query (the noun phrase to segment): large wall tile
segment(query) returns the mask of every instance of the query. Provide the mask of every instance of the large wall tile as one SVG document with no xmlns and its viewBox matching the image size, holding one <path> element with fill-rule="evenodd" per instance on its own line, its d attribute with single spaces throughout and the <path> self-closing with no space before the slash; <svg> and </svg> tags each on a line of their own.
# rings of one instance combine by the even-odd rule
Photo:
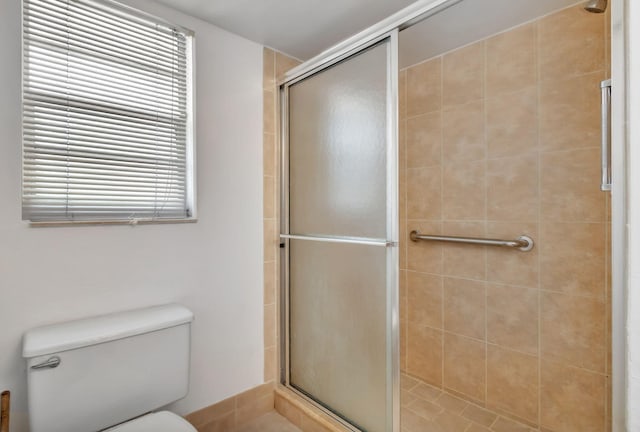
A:
<svg viewBox="0 0 640 432">
<path fill-rule="evenodd" d="M 486 148 L 485 143 L 484 112 L 484 105 L 482 101 L 478 101 L 456 107 L 452 109 L 446 110 L 442 113 L 442 131 L 443 161 L 446 163 L 451 162 L 472 161 L 485 159 Z"/>
<path fill-rule="evenodd" d="M 486 102 L 486 112 L 487 158 L 495 158 L 534 153 L 538 150 L 538 106 L 537 87 L 533 86 L 514 93 L 502 94 L 495 97 L 491 93 Z"/>
<path fill-rule="evenodd" d="M 407 219 L 414 219 L 439 220 L 442 218 L 441 202 L 442 186 L 442 177 L 440 165 L 426 168 L 411 168 L 407 169 Z"/>
<path fill-rule="evenodd" d="M 462 336 L 455 335 L 450 333 L 445 333 L 444 350 L 444 386 L 478 401 L 485 401 L 486 374 L 486 345 L 482 342 Z"/>
<path fill-rule="evenodd" d="M 491 408 L 495 408 L 506 411 L 519 417 L 536 423 L 538 419 L 538 361 L 537 357 L 489 345 L 487 349 L 487 405 Z"/>
<path fill-rule="evenodd" d="M 270 49 L 265 47 L 263 50 L 263 89 L 266 90 L 275 91 L 275 52 Z"/>
<path fill-rule="evenodd" d="M 487 342 L 531 354 L 538 354 L 538 290 L 502 285 L 488 284 L 487 289 Z"/>
<path fill-rule="evenodd" d="M 445 107 L 463 104 L 480 99 L 484 97 L 484 64 L 485 60 L 484 51 L 484 41 L 482 41 L 454 51 L 444 55 L 443 60 L 443 103 Z"/>
<path fill-rule="evenodd" d="M 485 339 L 485 303 L 486 283 L 481 281 L 476 281 L 446 277 L 444 280 L 444 327 L 446 331 L 479 339 Z"/>
<path fill-rule="evenodd" d="M 412 67 L 407 70 L 407 116 L 409 117 L 417 115 L 440 110 L 442 102 L 442 88 L 441 84 L 442 76 L 442 62 L 441 58 L 437 58 Z"/>
<path fill-rule="evenodd" d="M 443 274 L 449 276 L 472 279 L 484 280 L 486 276 L 486 247 L 479 246 L 448 243 L 443 245 Z M 443 231 L 446 235 L 455 236 L 485 237 L 485 226 L 484 222 L 453 222 L 445 221 L 443 224 Z"/>
<path fill-rule="evenodd" d="M 415 271 L 426 273 L 442 274 L 443 262 L 442 245 L 436 242 L 408 241 L 407 261 L 408 269 Z M 410 220 L 407 223 L 408 231 L 416 230 L 423 234 L 442 234 L 442 227 L 440 222 L 434 222 Z"/>
<path fill-rule="evenodd" d="M 265 305 L 276 303 L 277 297 L 277 289 L 276 289 L 278 273 L 277 262 L 264 262 L 264 297 L 263 301 Z"/>
<path fill-rule="evenodd" d="M 485 190 L 485 161 L 478 162 L 464 162 L 445 165 L 443 172 L 443 218 L 446 220 L 484 220 L 485 216 L 486 193 Z"/>
<path fill-rule="evenodd" d="M 604 76 L 602 72 L 597 72 L 592 74 L 569 78 L 559 78 L 555 80 L 543 82 L 540 87 L 540 110 L 539 114 L 540 122 L 540 148 L 546 151 L 590 147 L 597 147 L 600 142 L 600 83 Z"/>
<path fill-rule="evenodd" d="M 273 91 L 263 91 L 263 107 L 264 111 L 263 118 L 263 132 L 269 134 L 275 134 L 276 130 L 275 123 L 275 97 Z"/>
<path fill-rule="evenodd" d="M 492 160 L 487 161 L 487 219 L 494 221 L 537 221 L 539 197 L 538 184 L 538 159 L 536 154 Z"/>
<path fill-rule="evenodd" d="M 413 117 L 406 122 L 406 137 L 407 155 L 406 164 L 408 168 L 418 168 L 441 164 L 442 139 L 441 112 L 440 111 Z"/>
<path fill-rule="evenodd" d="M 606 196 L 599 188 L 600 169 L 600 148 L 591 148 L 566 151 L 541 154 L 541 220 L 568 222 L 576 221 L 585 222 L 604 222 L 606 206 L 605 200 Z"/>
<path fill-rule="evenodd" d="M 543 292 L 541 303 L 541 354 L 543 358 L 552 359 L 556 361 L 601 373 L 605 373 L 605 358 L 607 351 L 605 344 L 606 336 L 605 332 L 606 316 L 605 305 L 603 301 L 558 293 Z"/>
<path fill-rule="evenodd" d="M 407 99 L 406 101 L 407 91 L 407 71 L 406 69 L 399 72 L 398 90 L 399 94 L 398 100 L 399 114 L 400 119 L 406 119 Z"/>
<path fill-rule="evenodd" d="M 486 83 L 487 97 L 492 97 L 500 93 L 517 91 L 536 84 L 537 77 L 536 68 L 536 24 L 528 24 L 498 35 L 487 40 L 486 50 L 487 62 L 487 72 Z"/>
<path fill-rule="evenodd" d="M 538 287 L 539 234 L 538 224 L 518 222 L 487 222 L 487 236 L 491 238 L 510 239 L 515 239 L 522 235 L 526 235 L 534 240 L 534 249 L 527 252 L 503 248 L 487 248 L 487 280 L 499 283 L 530 287 Z"/>
<path fill-rule="evenodd" d="M 595 297 L 603 300 L 605 291 L 605 224 L 595 223 L 542 223 L 539 244 L 541 289 Z"/>
<path fill-rule="evenodd" d="M 427 326 L 439 329 L 443 328 L 443 281 L 441 276 L 414 272 L 407 272 L 407 306 L 408 320 L 418 326 Z"/>
<path fill-rule="evenodd" d="M 605 408 L 605 376 L 543 360 L 541 367 L 541 425 L 549 430 L 561 432 L 600 432 L 605 430 L 604 422 Z"/>
<path fill-rule="evenodd" d="M 421 379 L 430 384 L 437 386 L 442 386 L 442 346 L 443 340 L 442 331 L 426 327 L 417 326 L 409 323 L 408 329 L 407 352 L 407 372 Z"/>
<path fill-rule="evenodd" d="M 265 219 L 276 218 L 276 178 L 268 176 L 263 176 L 263 216 Z"/>
<path fill-rule="evenodd" d="M 541 80 L 552 80 L 604 70 L 604 40 L 604 21 L 601 16 L 586 12 L 581 4 L 550 15 L 540 20 L 539 25 L 539 51 Z"/>
<path fill-rule="evenodd" d="M 274 134 L 263 133 L 263 174 L 266 176 L 271 176 L 275 177 L 277 172 L 277 146 L 276 139 Z"/>
</svg>

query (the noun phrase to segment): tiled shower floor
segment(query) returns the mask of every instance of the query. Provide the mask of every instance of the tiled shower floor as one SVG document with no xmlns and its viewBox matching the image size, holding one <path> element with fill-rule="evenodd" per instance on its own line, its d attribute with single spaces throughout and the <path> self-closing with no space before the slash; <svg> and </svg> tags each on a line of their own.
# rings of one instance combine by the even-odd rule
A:
<svg viewBox="0 0 640 432">
<path fill-rule="evenodd" d="M 402 432 L 532 432 L 536 430 L 495 413 L 465 401 L 407 375 L 401 374 L 401 426 Z"/>
<path fill-rule="evenodd" d="M 237 429 L 236 432 L 302 432 L 302 431 L 286 419 L 276 412 L 272 411 Z"/>
</svg>

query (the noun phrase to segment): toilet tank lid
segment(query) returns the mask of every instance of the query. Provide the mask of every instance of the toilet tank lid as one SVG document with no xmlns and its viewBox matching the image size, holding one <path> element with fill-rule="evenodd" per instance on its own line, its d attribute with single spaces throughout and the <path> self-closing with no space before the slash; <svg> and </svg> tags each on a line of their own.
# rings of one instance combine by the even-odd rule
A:
<svg viewBox="0 0 640 432">
<path fill-rule="evenodd" d="M 191 322 L 194 316 L 190 310 L 178 304 L 163 305 L 115 313 L 61 323 L 35 328 L 26 332 L 23 338 L 23 358 L 30 358 L 84 347 L 151 332 Z"/>
</svg>

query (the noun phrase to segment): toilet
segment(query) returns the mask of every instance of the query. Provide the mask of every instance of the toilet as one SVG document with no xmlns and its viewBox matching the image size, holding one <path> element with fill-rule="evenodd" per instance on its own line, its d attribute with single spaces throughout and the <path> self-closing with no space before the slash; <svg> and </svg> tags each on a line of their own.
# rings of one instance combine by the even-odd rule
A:
<svg viewBox="0 0 640 432">
<path fill-rule="evenodd" d="M 190 331 L 193 313 L 183 305 L 169 304 L 62 323 L 33 329 L 25 333 L 23 340 L 23 355 L 27 363 L 29 417 L 31 432 L 196 432 L 195 428 L 181 417 L 168 411 L 154 411 L 186 396 L 188 391 L 190 356 Z"/>
</svg>

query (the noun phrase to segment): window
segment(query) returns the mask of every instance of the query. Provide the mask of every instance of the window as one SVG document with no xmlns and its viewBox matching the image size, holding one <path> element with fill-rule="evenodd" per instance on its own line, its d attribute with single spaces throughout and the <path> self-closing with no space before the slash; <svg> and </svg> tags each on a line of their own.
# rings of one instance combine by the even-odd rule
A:
<svg viewBox="0 0 640 432">
<path fill-rule="evenodd" d="M 123 221 L 185 219 L 194 218 L 191 62 L 192 33 L 113 3 L 94 0 L 23 0 L 23 168 L 22 209 L 23 219 L 35 222 L 84 221 Z"/>
</svg>

